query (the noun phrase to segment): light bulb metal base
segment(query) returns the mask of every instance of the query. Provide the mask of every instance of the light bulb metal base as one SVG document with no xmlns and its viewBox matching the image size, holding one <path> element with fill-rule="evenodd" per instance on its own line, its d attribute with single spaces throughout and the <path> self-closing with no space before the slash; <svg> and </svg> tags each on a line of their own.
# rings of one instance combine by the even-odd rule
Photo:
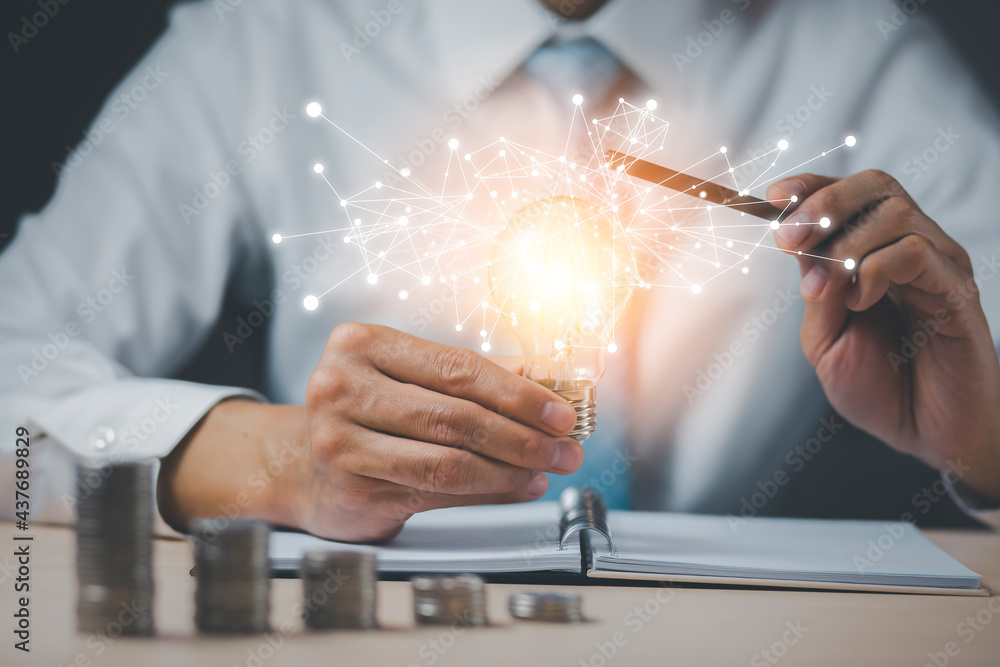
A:
<svg viewBox="0 0 1000 667">
<path fill-rule="evenodd" d="M 576 410 L 577 422 L 569 436 L 582 443 L 592 435 L 596 427 L 596 385 L 590 382 L 580 381 L 564 382 L 558 383 L 550 379 L 536 381 L 567 401 Z"/>
</svg>

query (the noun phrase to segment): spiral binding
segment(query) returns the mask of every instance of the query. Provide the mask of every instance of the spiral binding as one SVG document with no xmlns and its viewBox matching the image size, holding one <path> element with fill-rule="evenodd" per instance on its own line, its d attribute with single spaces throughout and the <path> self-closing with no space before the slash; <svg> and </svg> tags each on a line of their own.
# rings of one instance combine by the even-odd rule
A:
<svg viewBox="0 0 1000 667">
<path fill-rule="evenodd" d="M 605 539 L 612 554 L 616 552 L 611 532 L 607 523 L 607 512 L 603 501 L 599 493 L 588 487 L 581 489 L 571 487 L 564 490 L 560 497 L 561 514 L 560 527 L 560 541 L 559 548 L 564 549 L 570 538 L 582 531 L 594 531 Z"/>
</svg>

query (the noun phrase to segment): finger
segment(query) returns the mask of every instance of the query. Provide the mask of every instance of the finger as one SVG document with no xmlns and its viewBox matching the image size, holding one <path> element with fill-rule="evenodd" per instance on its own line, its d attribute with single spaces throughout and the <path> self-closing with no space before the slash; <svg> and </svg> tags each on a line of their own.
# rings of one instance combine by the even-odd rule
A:
<svg viewBox="0 0 1000 667">
<path fill-rule="evenodd" d="M 955 286 L 967 280 L 957 265 L 923 236 L 911 234 L 864 257 L 859 266 L 857 282 L 846 296 L 846 304 L 852 311 L 865 311 L 884 297 L 892 285 L 907 285 L 937 299 L 946 296 Z M 920 304 L 923 310 L 933 310 L 931 303 Z"/>
<path fill-rule="evenodd" d="M 383 377 L 382 382 L 373 387 L 368 398 L 357 404 L 351 411 L 351 417 L 357 422 L 374 430 L 407 438 L 445 446 L 466 449 L 475 453 L 524 468 L 567 474 L 579 469 L 584 457 L 582 445 L 573 438 L 553 436 L 502 416 L 475 403 L 431 391 L 415 385 L 401 384 Z"/>
<path fill-rule="evenodd" d="M 540 474 L 536 477 L 537 485 L 533 491 L 526 494 L 521 491 L 503 494 L 480 494 L 458 495 L 409 491 L 408 496 L 409 501 L 415 500 L 419 505 L 419 511 L 461 506 L 504 504 L 518 503 L 534 500 L 543 495 L 548 488 L 548 481 L 544 474 Z"/>
<path fill-rule="evenodd" d="M 807 252 L 829 239 L 846 225 L 885 199 L 899 197 L 909 201 L 915 209 L 916 206 L 895 179 L 881 171 L 866 171 L 847 178 L 838 180 L 807 174 L 795 177 L 803 186 L 804 199 L 790 216 L 782 222 L 776 233 L 776 238 L 779 248 L 788 251 L 800 251 Z"/>
<path fill-rule="evenodd" d="M 523 372 L 523 357 L 519 356 L 491 356 L 486 358 L 486 360 L 491 362 L 510 372 L 520 376 Z"/>
<path fill-rule="evenodd" d="M 339 452 L 335 467 L 365 477 L 384 480 L 423 491 L 457 495 L 484 494 L 528 493 L 537 472 L 483 457 L 463 449 L 451 448 L 374 432 L 363 430 L 353 441 L 350 450 Z"/>
<path fill-rule="evenodd" d="M 855 280 L 856 268 L 867 255 L 893 243 L 910 234 L 927 228 L 919 219 L 924 215 L 912 206 L 908 200 L 901 197 L 892 197 L 879 203 L 875 209 L 852 225 L 842 228 L 841 233 L 809 253 L 826 259 L 816 259 L 823 266 L 825 280 L 812 280 L 802 285 L 806 294 L 811 301 L 821 301 L 832 298 L 842 298 L 841 292 Z"/>
<path fill-rule="evenodd" d="M 850 312 L 843 299 L 832 299 L 824 301 L 815 301 L 811 295 L 814 289 L 813 285 L 818 282 L 825 282 L 829 262 L 808 257 L 798 257 L 801 272 L 803 276 L 800 291 L 805 304 L 802 324 L 800 330 L 800 340 L 803 352 L 809 362 L 815 367 L 840 336 L 850 316 Z"/>
<path fill-rule="evenodd" d="M 383 373 L 401 382 L 418 385 L 437 392 L 472 401 L 484 407 L 554 435 L 567 435 L 576 425 L 576 411 L 563 399 L 538 384 L 510 372 L 472 351 L 438 344 L 389 328 L 362 324 L 370 334 L 362 344 L 362 354 Z"/>
</svg>

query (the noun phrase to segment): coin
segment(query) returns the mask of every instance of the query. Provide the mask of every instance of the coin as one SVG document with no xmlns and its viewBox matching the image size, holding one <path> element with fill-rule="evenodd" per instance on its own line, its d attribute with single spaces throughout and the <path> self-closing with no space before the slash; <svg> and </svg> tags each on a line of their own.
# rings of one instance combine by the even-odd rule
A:
<svg viewBox="0 0 1000 667">
<path fill-rule="evenodd" d="M 485 583 L 480 576 L 469 574 L 458 575 L 421 575 L 412 578 L 414 612 L 417 623 L 426 624 L 457 624 L 468 627 L 486 625 L 485 594 Z"/>
<path fill-rule="evenodd" d="M 152 565 L 153 482 L 152 465 L 149 461 L 113 463 L 95 460 L 79 463 L 76 469 L 77 484 L 76 557 L 78 586 L 77 605 L 77 629 L 81 632 L 129 635 L 154 635 L 153 603 L 154 587 Z"/>
<path fill-rule="evenodd" d="M 303 618 L 307 626 L 314 628 L 338 628 L 371 629 L 377 627 L 376 607 L 377 563 L 375 553 L 358 551 L 309 551 L 303 557 L 300 570 L 303 583 Z"/>
<path fill-rule="evenodd" d="M 511 594 L 509 601 L 510 613 L 516 618 L 527 620 L 550 622 L 579 622 L 584 620 L 582 612 L 582 597 L 577 594 L 530 592 Z"/>
<path fill-rule="evenodd" d="M 196 605 L 195 623 L 200 631 L 215 633 L 263 633 L 268 631 L 270 583 L 270 572 L 268 554 L 269 525 L 263 521 L 251 520 L 231 521 L 221 518 L 200 518 L 192 521 L 192 535 L 195 547 Z"/>
</svg>

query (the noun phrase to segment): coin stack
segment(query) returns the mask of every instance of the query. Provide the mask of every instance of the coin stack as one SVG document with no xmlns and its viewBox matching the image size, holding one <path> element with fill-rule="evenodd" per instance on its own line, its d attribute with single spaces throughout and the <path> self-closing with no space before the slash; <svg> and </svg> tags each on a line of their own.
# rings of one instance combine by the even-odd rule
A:
<svg viewBox="0 0 1000 667">
<path fill-rule="evenodd" d="M 80 632 L 134 635 L 152 635 L 154 631 L 153 611 L 152 532 L 153 507 L 152 466 L 151 462 L 125 462 L 116 464 L 94 461 L 77 465 L 77 486 L 76 559 L 79 588 L 77 606 L 77 627 Z"/>
<path fill-rule="evenodd" d="M 527 620 L 550 622 L 580 622 L 584 620 L 582 612 L 582 597 L 576 594 L 523 592 L 511 595 L 509 601 L 510 613 L 516 618 Z"/>
<path fill-rule="evenodd" d="M 303 618 L 307 626 L 314 628 L 333 628 L 372 629 L 377 627 L 376 614 L 376 586 L 377 578 L 376 557 L 374 553 L 357 551 L 310 551 L 304 555 L 301 564 L 304 598 Z"/>
<path fill-rule="evenodd" d="M 263 633 L 268 631 L 270 579 L 268 553 L 269 525 L 263 521 L 229 521 L 225 519 L 201 518 L 192 522 L 192 534 L 195 542 L 196 608 L 195 621 L 199 631 L 214 633 Z"/>
<path fill-rule="evenodd" d="M 469 574 L 462 574 L 453 576 L 417 576 L 411 579 L 414 599 L 414 613 L 418 623 L 427 624 L 457 624 L 468 627 L 486 625 L 485 584 L 481 577 Z"/>
</svg>

